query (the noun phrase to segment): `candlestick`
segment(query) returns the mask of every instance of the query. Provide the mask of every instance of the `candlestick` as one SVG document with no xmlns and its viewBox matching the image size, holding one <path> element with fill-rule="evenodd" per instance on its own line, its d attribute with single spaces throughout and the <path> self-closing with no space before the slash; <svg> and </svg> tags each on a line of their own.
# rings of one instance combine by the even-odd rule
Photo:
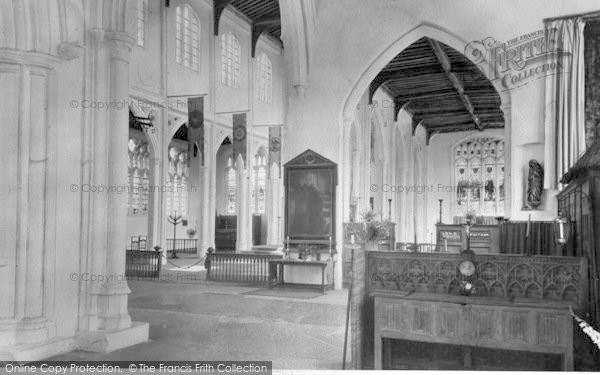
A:
<svg viewBox="0 0 600 375">
<path fill-rule="evenodd" d="M 417 229 L 416 220 L 416 216 L 413 216 L 414 235 L 414 240 L 415 246 L 417 243 Z"/>
</svg>

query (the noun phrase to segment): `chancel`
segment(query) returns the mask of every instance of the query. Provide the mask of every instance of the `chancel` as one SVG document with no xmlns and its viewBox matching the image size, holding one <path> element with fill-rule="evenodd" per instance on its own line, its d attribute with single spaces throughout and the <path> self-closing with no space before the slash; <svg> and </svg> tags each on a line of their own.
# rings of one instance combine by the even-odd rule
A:
<svg viewBox="0 0 600 375">
<path fill-rule="evenodd" d="M 268 334 L 251 338 L 258 350 L 286 345 L 273 334 L 282 320 L 307 323 L 299 294 L 327 312 L 317 318 L 334 322 L 326 352 L 312 342 L 302 347 L 328 358 L 340 354 L 335 366 L 357 369 L 599 370 L 600 356 L 596 343 L 600 324 L 600 180 L 600 11 L 596 0 L 527 0 L 523 2 L 428 0 L 416 2 L 388 0 L 57 0 L 48 2 L 0 0 L 0 152 L 2 249 L 0 257 L 0 361 L 35 361 L 74 351 L 110 354 L 140 343 L 154 347 L 168 359 L 182 359 L 163 348 L 173 348 L 162 322 L 188 322 L 182 314 L 181 284 L 164 293 L 167 276 L 200 275 L 203 289 L 197 305 L 218 315 L 215 332 L 231 322 L 269 322 Z M 201 359 L 217 335 L 191 328 Z M 273 353 L 276 363 L 312 366 L 310 357 Z M 282 304 L 290 316 L 244 305 L 257 302 Z M 244 313 L 268 311 L 271 318 L 237 317 L 235 307 Z M 240 283 L 252 290 L 222 296 Z M 348 297 L 348 315 L 333 309 Z M 239 337 L 266 330 L 242 328 Z M 345 318 L 347 347 L 340 338 Z M 223 334 L 235 344 L 248 342 Z M 152 314 L 141 303 L 152 303 Z"/>
</svg>

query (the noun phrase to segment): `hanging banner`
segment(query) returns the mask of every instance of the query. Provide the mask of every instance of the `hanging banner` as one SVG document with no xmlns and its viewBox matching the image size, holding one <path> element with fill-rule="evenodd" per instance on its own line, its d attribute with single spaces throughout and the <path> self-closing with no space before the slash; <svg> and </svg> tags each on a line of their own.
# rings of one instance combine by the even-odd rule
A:
<svg viewBox="0 0 600 375">
<path fill-rule="evenodd" d="M 190 158 L 194 158 L 201 157 L 201 165 L 204 166 L 204 111 L 204 97 L 195 97 L 193 98 L 188 98 L 188 137 L 189 147 L 188 152 Z"/>
<path fill-rule="evenodd" d="M 233 151 L 234 161 L 237 161 L 238 155 L 241 155 L 245 167 L 246 159 L 247 148 L 246 141 L 247 136 L 246 127 L 246 113 L 241 113 L 239 114 L 233 114 Z"/>
<path fill-rule="evenodd" d="M 269 129 L 269 147 L 268 166 L 267 170 L 270 178 L 271 167 L 275 162 L 277 164 L 279 172 L 277 178 L 281 178 L 281 126 L 270 126 Z"/>
</svg>

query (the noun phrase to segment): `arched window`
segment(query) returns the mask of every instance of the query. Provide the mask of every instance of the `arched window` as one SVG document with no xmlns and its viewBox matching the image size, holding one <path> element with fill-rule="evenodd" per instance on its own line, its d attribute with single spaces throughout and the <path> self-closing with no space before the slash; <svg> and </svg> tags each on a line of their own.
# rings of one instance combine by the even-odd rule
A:
<svg viewBox="0 0 600 375">
<path fill-rule="evenodd" d="M 136 37 L 137 41 L 137 45 L 142 47 L 145 45 L 146 23 L 147 23 L 148 5 L 147 0 L 137 0 L 136 8 L 137 28 L 137 33 Z"/>
<path fill-rule="evenodd" d="M 270 60 L 265 53 L 261 53 L 258 57 L 258 100 L 268 104 L 272 104 L 272 65 Z"/>
<path fill-rule="evenodd" d="M 239 42 L 232 33 L 224 33 L 221 38 L 221 67 L 222 65 L 221 80 L 221 84 L 235 88 L 239 88 L 240 64 L 241 55 Z"/>
<path fill-rule="evenodd" d="M 186 4 L 185 5 L 181 5 L 176 8 L 176 38 L 175 49 L 176 61 L 184 66 L 199 72 L 200 28 L 199 18 L 190 6 Z"/>
<path fill-rule="evenodd" d="M 478 216 L 504 216 L 504 141 L 491 138 L 478 138 L 463 142 L 455 147 L 454 154 L 454 163 L 456 190 L 455 209 L 455 216 L 464 216 L 471 214 Z"/>
<path fill-rule="evenodd" d="M 232 157 L 230 156 L 227 161 L 226 174 L 227 206 L 227 213 L 231 215 L 236 213 L 236 172 Z"/>
<path fill-rule="evenodd" d="M 253 176 L 254 180 L 254 184 L 252 192 L 251 209 L 253 214 L 260 215 L 265 213 L 265 203 L 266 181 L 266 155 L 265 157 L 261 151 L 254 158 Z"/>
<path fill-rule="evenodd" d="M 128 180 L 129 184 L 128 199 L 128 213 L 136 215 L 142 215 L 147 214 L 148 206 L 149 184 L 149 152 L 147 142 L 134 138 L 130 138 L 128 144 Z"/>
<path fill-rule="evenodd" d="M 166 181 L 167 189 L 167 200 L 166 204 L 167 208 L 167 215 L 174 214 L 176 210 L 178 216 L 179 215 L 187 216 L 188 200 L 188 185 L 187 181 L 189 176 L 188 159 L 189 161 L 187 150 L 183 150 L 175 146 L 171 146 L 168 153 L 169 161 L 168 176 Z"/>
</svg>

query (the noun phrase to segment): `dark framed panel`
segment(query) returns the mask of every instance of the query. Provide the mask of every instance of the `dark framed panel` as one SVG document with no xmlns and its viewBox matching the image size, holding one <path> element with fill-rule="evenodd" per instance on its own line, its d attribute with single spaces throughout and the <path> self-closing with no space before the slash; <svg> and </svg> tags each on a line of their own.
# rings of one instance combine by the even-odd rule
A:
<svg viewBox="0 0 600 375">
<path fill-rule="evenodd" d="M 285 237 L 292 244 L 310 243 L 315 244 L 335 244 L 337 164 L 327 159 L 311 150 L 307 150 L 284 165 L 285 205 Z"/>
</svg>

